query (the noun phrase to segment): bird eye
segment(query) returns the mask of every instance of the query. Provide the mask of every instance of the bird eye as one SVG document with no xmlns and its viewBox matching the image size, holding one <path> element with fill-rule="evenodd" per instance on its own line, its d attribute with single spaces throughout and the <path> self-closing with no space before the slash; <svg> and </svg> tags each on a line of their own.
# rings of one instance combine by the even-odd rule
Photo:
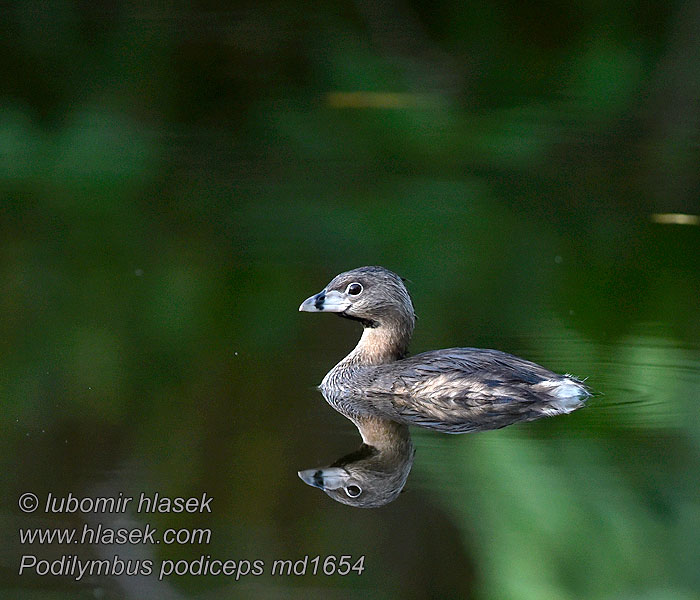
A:
<svg viewBox="0 0 700 600">
<path fill-rule="evenodd" d="M 346 486 L 345 490 L 347 494 L 350 498 L 355 498 L 359 496 L 362 492 L 362 489 L 358 486 L 353 484 Z"/>
<path fill-rule="evenodd" d="M 359 295 L 363 290 L 363 286 L 359 283 L 351 283 L 348 287 L 346 291 L 347 294 L 352 295 Z"/>
</svg>

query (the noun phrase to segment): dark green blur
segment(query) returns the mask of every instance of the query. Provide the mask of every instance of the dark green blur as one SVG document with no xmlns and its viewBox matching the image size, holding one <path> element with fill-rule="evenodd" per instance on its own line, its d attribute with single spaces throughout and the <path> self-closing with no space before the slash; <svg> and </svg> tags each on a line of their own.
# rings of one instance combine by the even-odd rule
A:
<svg viewBox="0 0 700 600">
<path fill-rule="evenodd" d="M 19 575 L 18 527 L 82 523 L 73 516 L 22 515 L 16 499 L 25 493 L 213 495 L 213 519 L 161 514 L 147 519 L 157 527 L 212 527 L 212 544 L 151 547 L 156 558 L 296 559 L 308 555 L 367 555 L 362 576 L 250 577 L 172 577 L 166 591 L 188 598 L 328 598 L 691 599 L 700 596 L 700 163 L 700 2 L 418 3 L 358 2 L 265 3 L 17 2 L 3 8 L 0 29 L 0 463 L 2 473 L 0 595 L 27 599 L 138 598 L 116 579 L 99 579 L 75 585 L 66 577 Z M 297 306 L 339 271 L 379 263 L 407 278 L 419 318 L 412 351 L 452 346 L 496 347 L 587 380 L 599 395 L 573 415 L 476 435 L 416 434 L 416 463 L 405 493 L 385 509 L 362 511 L 337 504 L 297 479 L 296 470 L 327 464 L 360 444 L 356 430 L 326 404 L 314 385 L 356 342 L 358 326 L 327 315 L 299 314 Z M 30 553 L 60 557 L 67 549 L 35 546 Z M 667 213 L 689 215 L 686 225 L 663 222 Z"/>
</svg>

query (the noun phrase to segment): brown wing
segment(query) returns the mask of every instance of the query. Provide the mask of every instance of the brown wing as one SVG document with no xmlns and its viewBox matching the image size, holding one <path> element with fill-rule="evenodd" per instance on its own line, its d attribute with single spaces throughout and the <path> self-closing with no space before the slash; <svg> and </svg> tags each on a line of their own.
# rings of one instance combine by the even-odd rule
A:
<svg viewBox="0 0 700 600">
<path fill-rule="evenodd" d="M 558 412 L 549 406 L 554 398 L 551 394 L 552 385 L 569 380 L 534 363 L 499 351 L 468 348 L 454 348 L 423 353 L 385 366 L 375 367 L 371 380 L 364 391 L 380 409 L 394 418 L 411 424 L 452 433 L 458 433 L 499 428 L 515 422 L 530 420 Z"/>
</svg>

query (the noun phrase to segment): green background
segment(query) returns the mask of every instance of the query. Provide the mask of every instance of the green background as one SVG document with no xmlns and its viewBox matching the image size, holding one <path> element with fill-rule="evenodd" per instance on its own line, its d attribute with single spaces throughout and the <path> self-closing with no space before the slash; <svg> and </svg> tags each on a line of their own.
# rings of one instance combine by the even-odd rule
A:
<svg viewBox="0 0 700 600">
<path fill-rule="evenodd" d="M 0 25 L 0 467 L 2 474 L 0 592 L 9 598 L 321 598 L 700 599 L 700 226 L 658 223 L 661 213 L 700 214 L 700 45 L 699 2 L 409 2 L 349 2 L 162 2 L 17 2 L 3 8 Z M 378 263 L 406 276 L 419 318 L 412 352 L 451 346 L 495 347 L 584 378 L 600 394 L 576 414 L 475 435 L 451 436 L 415 431 L 416 462 L 404 494 L 388 507 L 363 511 L 337 504 L 299 480 L 295 471 L 330 463 L 360 444 L 354 426 L 332 410 L 314 387 L 359 337 L 357 325 L 325 315 L 298 314 L 298 304 L 342 270 Z M 207 546 L 93 547 L 21 546 L 18 527 L 83 526 L 82 515 L 22 514 L 16 500 L 26 491 L 84 496 L 150 493 L 213 496 L 213 515 L 131 515 L 131 526 L 211 527 L 213 541 Z M 72 552 L 87 560 L 103 553 L 164 558 L 298 559 L 306 555 L 367 556 L 360 576 L 223 577 L 93 578 L 75 585 L 69 577 L 17 575 L 21 554 L 53 558 Z"/>
</svg>

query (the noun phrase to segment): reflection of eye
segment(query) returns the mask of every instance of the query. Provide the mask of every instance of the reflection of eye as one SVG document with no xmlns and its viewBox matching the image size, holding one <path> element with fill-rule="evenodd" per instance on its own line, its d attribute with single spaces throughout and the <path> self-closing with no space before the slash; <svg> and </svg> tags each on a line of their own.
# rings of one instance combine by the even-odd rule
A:
<svg viewBox="0 0 700 600">
<path fill-rule="evenodd" d="M 357 497 L 362 493 L 362 489 L 358 486 L 353 484 L 346 486 L 345 490 L 348 496 L 352 498 L 356 498 Z"/>
<path fill-rule="evenodd" d="M 352 283 L 348 286 L 347 290 L 347 294 L 352 295 L 358 295 L 363 291 L 363 287 L 361 284 L 357 283 Z"/>
</svg>

